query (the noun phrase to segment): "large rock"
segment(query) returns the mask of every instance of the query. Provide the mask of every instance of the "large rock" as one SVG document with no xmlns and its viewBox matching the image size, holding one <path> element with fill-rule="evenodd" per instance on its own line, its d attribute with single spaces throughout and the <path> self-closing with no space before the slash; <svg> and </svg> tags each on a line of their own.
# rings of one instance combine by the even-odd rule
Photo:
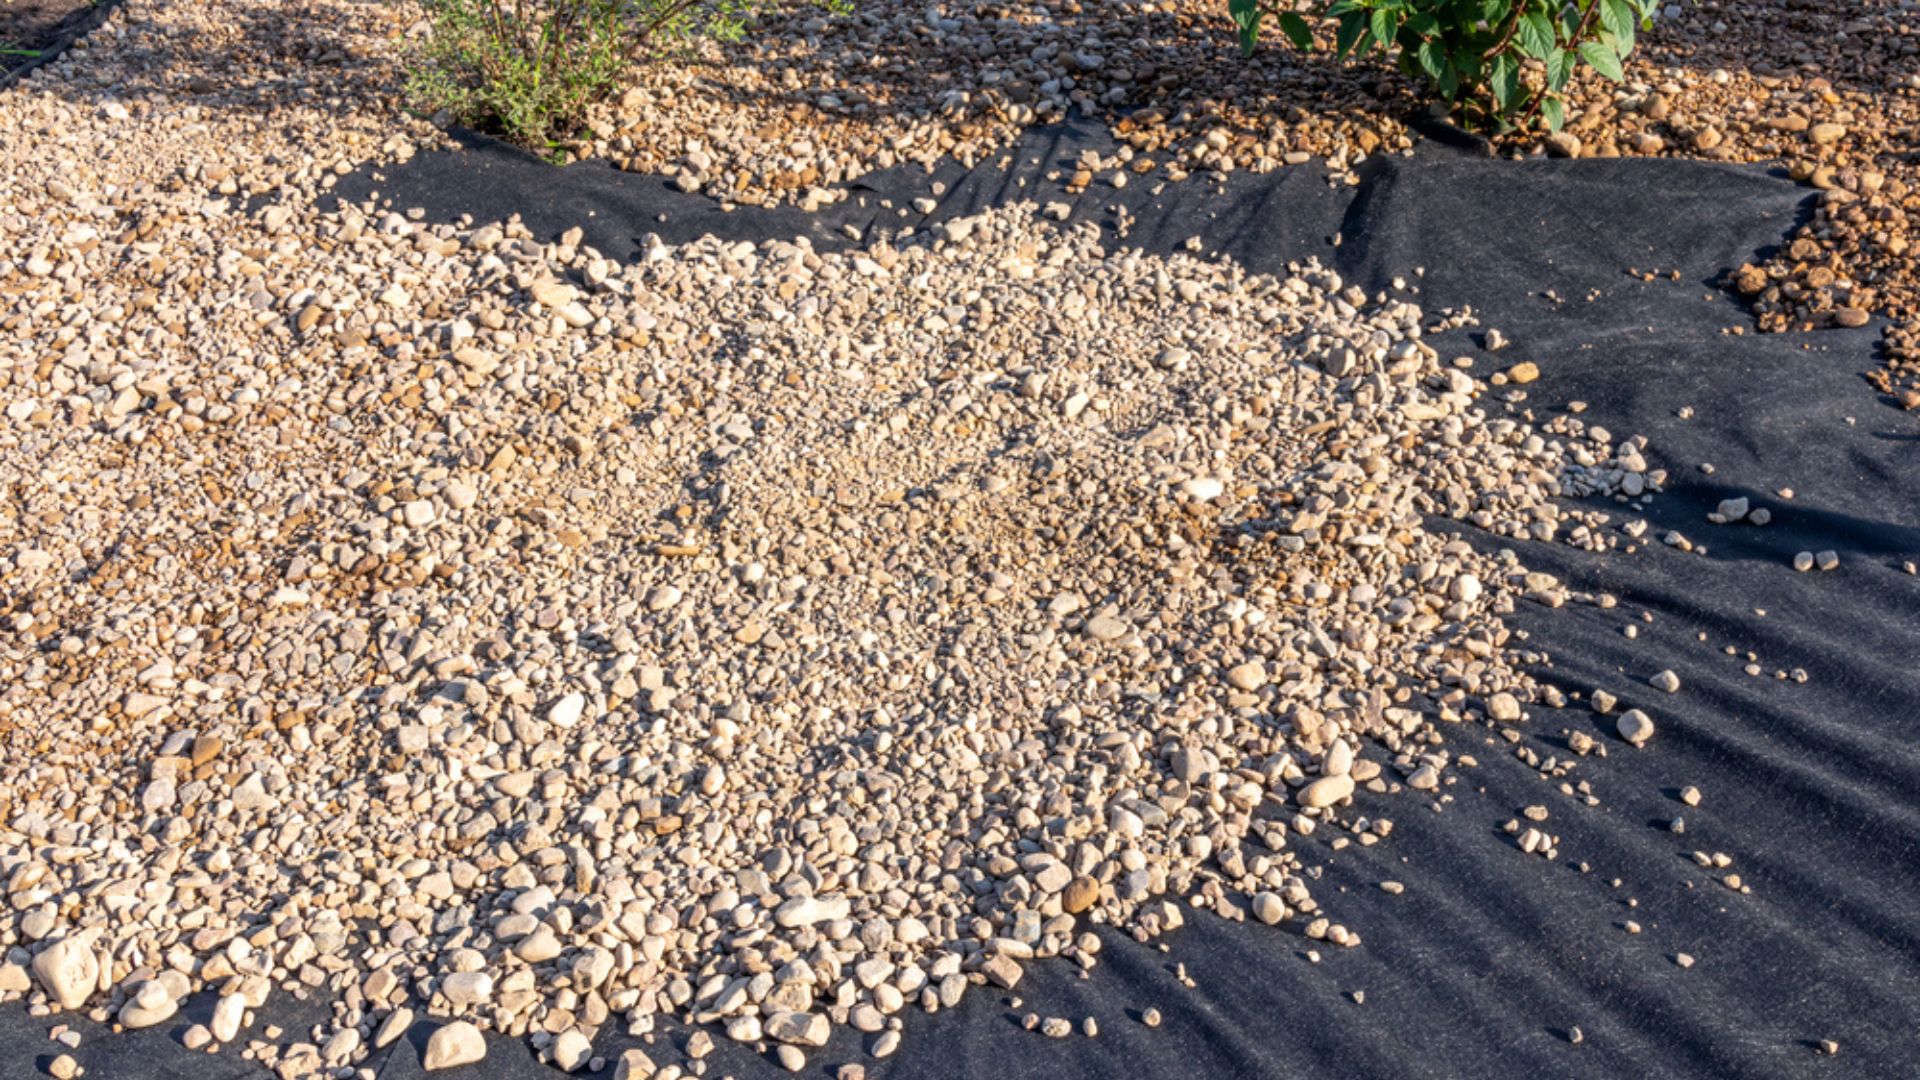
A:
<svg viewBox="0 0 1920 1080">
<path fill-rule="evenodd" d="M 1315 809 L 1330 807 L 1351 796 L 1355 789 L 1355 783 L 1351 776 L 1343 774 L 1323 777 L 1303 787 L 1297 795 L 1297 801 L 1303 807 Z"/>
<path fill-rule="evenodd" d="M 570 1028 L 558 1035 L 552 1045 L 552 1062 L 562 1071 L 568 1073 L 577 1072 L 588 1064 L 592 1056 L 591 1041 L 579 1029 Z"/>
<path fill-rule="evenodd" d="M 1100 884 L 1098 880 L 1088 875 L 1080 875 L 1071 880 L 1062 893 L 1062 909 L 1069 914 L 1077 914 L 1086 910 L 1098 900 L 1100 893 Z"/>
<path fill-rule="evenodd" d="M 775 911 L 775 922 L 783 928 L 794 928 L 847 918 L 850 912 L 850 903 L 846 897 L 821 898 L 817 897 L 800 897 L 783 902 Z"/>
<path fill-rule="evenodd" d="M 622 1052 L 616 1064 L 613 1080 L 651 1080 L 657 1070 L 656 1065 L 644 1051 L 638 1048 L 631 1048 Z"/>
<path fill-rule="evenodd" d="M 178 1003 L 166 985 L 157 978 L 141 983 L 134 995 L 121 1009 L 117 1019 L 124 1028 L 134 1030 L 155 1026 L 172 1017 L 178 1010 Z"/>
<path fill-rule="evenodd" d="M 442 980 L 441 991 L 450 1003 L 459 1006 L 474 1006 L 486 1004 L 490 1000 L 493 989 L 493 979 L 485 972 L 463 972 L 449 975 Z"/>
<path fill-rule="evenodd" d="M 822 1014 L 785 1011 L 771 1013 L 764 1021 L 764 1030 L 767 1037 L 783 1043 L 818 1047 L 826 1044 L 831 1032 L 829 1021 Z"/>
<path fill-rule="evenodd" d="M 99 961 L 93 950 L 95 932 L 89 931 L 65 937 L 48 946 L 35 956 L 31 965 L 34 975 L 52 998 L 64 1009 L 77 1009 L 83 1005 L 96 988 L 99 974 Z"/>
<path fill-rule="evenodd" d="M 414 1021 L 414 1012 L 410 1009 L 403 1006 L 396 1008 L 388 1014 L 376 1031 L 373 1042 L 375 1049 L 382 1049 L 391 1044 L 401 1037 Z"/>
<path fill-rule="evenodd" d="M 215 1006 L 208 1027 L 214 1038 L 223 1044 L 232 1042 L 237 1038 L 243 1024 L 248 1002 L 244 994 L 230 993 L 221 997 Z"/>
<path fill-rule="evenodd" d="M 425 1071 L 437 1071 L 480 1062 L 486 1058 L 485 1038 L 476 1026 L 466 1021 L 456 1021 L 437 1028 L 429 1038 L 422 1061 Z"/>
</svg>

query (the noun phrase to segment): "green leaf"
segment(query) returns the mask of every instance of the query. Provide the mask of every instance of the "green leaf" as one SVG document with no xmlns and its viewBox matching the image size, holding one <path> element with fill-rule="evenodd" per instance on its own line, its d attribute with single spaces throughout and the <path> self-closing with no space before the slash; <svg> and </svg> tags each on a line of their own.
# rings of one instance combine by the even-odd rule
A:
<svg viewBox="0 0 1920 1080">
<path fill-rule="evenodd" d="M 1505 113 L 1511 109 L 1518 91 L 1518 65 L 1510 54 L 1502 53 L 1494 58 L 1490 74 L 1490 89 L 1499 112 Z"/>
<path fill-rule="evenodd" d="M 1615 50 L 1617 55 L 1623 58 L 1632 51 L 1635 32 L 1635 18 L 1627 0 L 1598 0 L 1601 5 L 1601 30 L 1597 37 Z"/>
<path fill-rule="evenodd" d="M 1544 61 L 1557 44 L 1551 20 L 1539 12 L 1529 12 L 1519 22 L 1516 28 L 1516 38 L 1523 53 L 1530 57 Z"/>
<path fill-rule="evenodd" d="M 1447 64 L 1447 57 L 1444 49 L 1437 39 L 1427 39 L 1422 42 L 1417 51 L 1417 62 L 1421 71 L 1431 80 L 1438 81 Z"/>
<path fill-rule="evenodd" d="M 1344 61 L 1367 32 L 1365 12 L 1357 10 L 1351 10 L 1341 16 L 1336 35 L 1336 56 L 1338 60 Z"/>
<path fill-rule="evenodd" d="M 1435 80 L 1436 88 L 1443 98 L 1451 101 L 1458 96 L 1461 88 L 1459 74 L 1452 64 L 1448 63 L 1442 65 L 1440 73 Z"/>
<path fill-rule="evenodd" d="M 1369 28 L 1374 39 L 1381 43 L 1383 47 L 1390 47 L 1397 35 L 1397 24 L 1396 13 L 1387 7 L 1374 9 L 1371 15 Z"/>
<path fill-rule="evenodd" d="M 1599 73 L 1614 82 L 1624 81 L 1624 72 L 1619 56 L 1607 45 L 1594 41 L 1579 44 L 1579 54 Z"/>
<path fill-rule="evenodd" d="M 1566 49 L 1554 49 L 1545 61 L 1548 89 L 1552 92 L 1556 93 L 1565 88 L 1570 79 L 1574 64 L 1573 54 Z"/>
<path fill-rule="evenodd" d="M 1288 11 L 1278 14 L 1278 21 L 1282 31 L 1293 45 L 1302 50 L 1311 50 L 1315 46 L 1311 31 L 1305 20 L 1295 12 Z"/>
<path fill-rule="evenodd" d="M 1228 0 L 1229 11 L 1236 25 L 1240 45 L 1244 55 L 1251 55 L 1258 42 L 1261 14 L 1257 0 Z"/>
<path fill-rule="evenodd" d="M 1630 27 L 1632 22 L 1631 15 L 1624 0 L 1600 0 L 1599 20 L 1602 27 L 1617 35 L 1622 33 L 1622 26 Z"/>
<path fill-rule="evenodd" d="M 1547 98 L 1542 105 L 1542 112 L 1550 131 L 1558 132 L 1565 122 L 1564 107 L 1559 98 Z"/>
</svg>

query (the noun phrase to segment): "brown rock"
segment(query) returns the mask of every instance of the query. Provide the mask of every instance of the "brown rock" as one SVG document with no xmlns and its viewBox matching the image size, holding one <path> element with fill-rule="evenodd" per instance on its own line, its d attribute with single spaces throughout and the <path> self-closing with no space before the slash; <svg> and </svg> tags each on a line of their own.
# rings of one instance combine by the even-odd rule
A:
<svg viewBox="0 0 1920 1080">
<path fill-rule="evenodd" d="M 1023 973 L 1019 964 L 1010 957 L 996 953 L 981 964 L 981 970 L 992 983 L 1005 989 L 1012 989 L 1017 985 Z"/>
<path fill-rule="evenodd" d="M 1845 126 L 1835 123 L 1821 123 L 1813 125 L 1808 131 L 1808 140 L 1816 146 L 1823 146 L 1835 144 L 1848 133 Z"/>
<path fill-rule="evenodd" d="M 196 768 L 216 758 L 224 748 L 224 742 L 216 736 L 198 736 L 193 742 L 191 749 L 191 763 Z"/>
<path fill-rule="evenodd" d="M 1088 909 L 1097 901 L 1100 890 L 1099 882 L 1093 877 L 1086 875 L 1080 875 L 1071 880 L 1062 893 L 1062 909 L 1071 914 L 1077 914 Z"/>
</svg>

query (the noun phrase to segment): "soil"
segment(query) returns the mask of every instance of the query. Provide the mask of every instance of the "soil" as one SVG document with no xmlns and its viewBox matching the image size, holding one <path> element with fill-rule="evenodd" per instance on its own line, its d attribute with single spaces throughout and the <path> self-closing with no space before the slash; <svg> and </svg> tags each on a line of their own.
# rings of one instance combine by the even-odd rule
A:
<svg viewBox="0 0 1920 1080">
<path fill-rule="evenodd" d="M 0 73 L 8 72 L 39 59 L 50 49 L 57 49 L 67 39 L 69 30 L 88 17 L 98 5 L 96 0 L 0 0 Z"/>
</svg>

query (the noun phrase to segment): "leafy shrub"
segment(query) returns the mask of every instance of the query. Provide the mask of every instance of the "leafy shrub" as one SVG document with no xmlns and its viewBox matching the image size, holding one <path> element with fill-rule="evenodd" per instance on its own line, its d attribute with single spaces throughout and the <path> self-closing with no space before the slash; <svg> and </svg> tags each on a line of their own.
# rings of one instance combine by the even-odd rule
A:
<svg viewBox="0 0 1920 1080">
<path fill-rule="evenodd" d="M 1443 98 L 1466 107 L 1468 122 L 1485 122 L 1498 127 L 1528 127 L 1541 122 L 1556 131 L 1564 120 L 1563 92 L 1581 63 L 1617 82 L 1623 78 L 1622 62 L 1634 45 L 1636 27 L 1647 28 L 1660 0 L 1334 0 L 1305 15 L 1285 0 L 1228 0 L 1243 51 L 1252 54 L 1264 22 L 1271 18 L 1290 43 L 1303 50 L 1316 47 L 1310 17 L 1332 24 L 1336 57 L 1363 56 L 1374 50 L 1396 54 L 1401 71 L 1423 80 Z"/>
<path fill-rule="evenodd" d="M 635 65 L 671 43 L 702 36 L 730 42 L 742 37 L 756 0 L 422 0 L 431 29 L 409 76 L 409 94 L 426 109 L 446 111 L 460 122 L 496 133 L 522 145 L 549 148 L 578 131 L 589 106 L 614 94 Z"/>
</svg>

